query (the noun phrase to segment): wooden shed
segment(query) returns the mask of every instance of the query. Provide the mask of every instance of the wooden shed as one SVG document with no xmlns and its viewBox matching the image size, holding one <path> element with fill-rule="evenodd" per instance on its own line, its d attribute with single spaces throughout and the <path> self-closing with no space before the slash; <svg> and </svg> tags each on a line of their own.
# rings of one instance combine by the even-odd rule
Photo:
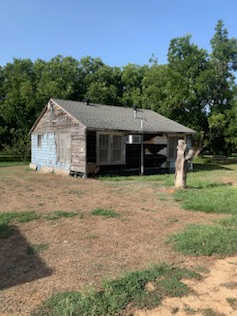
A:
<svg viewBox="0 0 237 316">
<path fill-rule="evenodd" d="M 37 170 L 60 172 L 68 174 L 84 176 L 99 174 L 148 174 L 173 171 L 178 138 L 184 139 L 191 147 L 191 136 L 196 132 L 151 110 L 95 104 L 87 102 L 82 102 L 54 99 L 50 99 L 30 131 L 31 135 L 31 166 Z"/>
</svg>

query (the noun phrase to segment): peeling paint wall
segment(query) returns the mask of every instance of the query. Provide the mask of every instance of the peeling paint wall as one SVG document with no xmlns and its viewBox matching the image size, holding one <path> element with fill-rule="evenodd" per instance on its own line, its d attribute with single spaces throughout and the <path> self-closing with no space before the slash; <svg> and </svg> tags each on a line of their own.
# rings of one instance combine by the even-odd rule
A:
<svg viewBox="0 0 237 316">
<path fill-rule="evenodd" d="M 80 123 L 72 118 L 65 112 L 61 108 L 56 105 L 53 106 L 54 114 L 52 119 L 52 104 L 51 107 L 47 109 L 33 130 L 31 136 L 31 163 L 37 167 L 37 170 L 43 169 L 47 171 L 53 171 L 57 172 L 61 170 L 70 172 L 73 171 L 85 173 L 86 167 L 86 140 L 85 127 Z M 59 158 L 60 154 L 59 148 L 60 138 L 62 134 L 71 134 L 71 149 L 70 147 L 71 161 L 61 163 Z M 41 142 L 40 147 L 38 138 L 40 134 Z"/>
<path fill-rule="evenodd" d="M 32 134 L 31 137 L 31 141 L 32 151 L 31 149 L 32 154 L 31 163 L 36 164 L 37 166 L 37 170 L 39 170 L 43 167 L 48 167 L 58 169 L 66 170 L 70 170 L 70 164 L 68 163 L 63 163 L 58 161 L 57 146 L 57 142 L 55 133 L 49 132 L 50 133 L 38 134 Z M 41 144 L 39 147 L 38 144 L 38 135 L 41 135 Z"/>
</svg>

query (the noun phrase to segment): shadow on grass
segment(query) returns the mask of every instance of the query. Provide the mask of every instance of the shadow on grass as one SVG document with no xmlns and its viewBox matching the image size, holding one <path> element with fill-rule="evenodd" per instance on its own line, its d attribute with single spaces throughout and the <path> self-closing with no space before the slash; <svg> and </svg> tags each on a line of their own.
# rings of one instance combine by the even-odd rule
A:
<svg viewBox="0 0 237 316">
<path fill-rule="evenodd" d="M 11 236 L 7 235 L 6 238 L 0 238 L 0 290 L 32 281 L 51 275 L 53 272 L 53 270 L 47 267 L 45 263 L 35 254 L 31 255 L 27 254 L 27 250 L 30 246 L 27 241 L 16 226 L 10 226 Z M 7 232 L 7 227 L 5 227 L 5 228 Z"/>
<path fill-rule="evenodd" d="M 194 163 L 193 166 L 193 170 L 194 172 L 205 171 L 224 170 L 233 170 L 235 169 L 231 168 L 215 163 L 202 164 Z M 233 162 L 231 163 L 229 162 L 228 164 L 226 161 L 225 165 L 232 164 L 233 164 Z"/>
<path fill-rule="evenodd" d="M 205 189 L 212 188 L 223 187 L 232 186 L 232 183 L 230 182 L 226 183 L 206 183 L 200 184 L 202 183 L 195 185 L 187 185 L 187 189 Z"/>
</svg>

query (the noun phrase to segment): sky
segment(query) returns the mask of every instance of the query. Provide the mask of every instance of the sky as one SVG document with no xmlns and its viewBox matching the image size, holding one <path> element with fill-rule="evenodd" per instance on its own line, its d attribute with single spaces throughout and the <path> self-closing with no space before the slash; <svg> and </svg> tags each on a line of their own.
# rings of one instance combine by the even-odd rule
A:
<svg viewBox="0 0 237 316">
<path fill-rule="evenodd" d="M 215 27 L 219 19 L 222 19 L 229 33 L 229 37 L 237 37 L 237 0 L 231 0 L 0 0 L 0 67 L 12 62 L 14 58 L 29 58 L 33 61 L 39 58 L 48 61 L 57 55 L 70 56 L 78 60 L 84 57 L 101 58 L 104 63 L 110 66 L 124 67 L 129 63 L 140 65 L 148 64 L 153 54 L 158 60 L 159 65 L 167 63 L 167 57 L 170 41 L 174 38 L 191 34 L 193 43 L 210 52 L 210 41 L 215 32 Z"/>
</svg>

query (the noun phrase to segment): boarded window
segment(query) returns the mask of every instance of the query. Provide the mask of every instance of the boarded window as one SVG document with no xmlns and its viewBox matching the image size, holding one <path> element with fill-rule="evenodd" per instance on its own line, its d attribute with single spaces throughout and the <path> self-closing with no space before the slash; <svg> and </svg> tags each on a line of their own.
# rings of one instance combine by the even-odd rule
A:
<svg viewBox="0 0 237 316">
<path fill-rule="evenodd" d="M 98 136 L 97 159 L 97 163 L 102 164 L 121 164 L 125 163 L 125 139 L 123 135 L 115 135 L 103 134 L 99 134 Z"/>
<path fill-rule="evenodd" d="M 60 162 L 69 163 L 71 162 L 71 135 L 68 133 L 63 133 L 59 135 L 59 160 Z"/>
</svg>

